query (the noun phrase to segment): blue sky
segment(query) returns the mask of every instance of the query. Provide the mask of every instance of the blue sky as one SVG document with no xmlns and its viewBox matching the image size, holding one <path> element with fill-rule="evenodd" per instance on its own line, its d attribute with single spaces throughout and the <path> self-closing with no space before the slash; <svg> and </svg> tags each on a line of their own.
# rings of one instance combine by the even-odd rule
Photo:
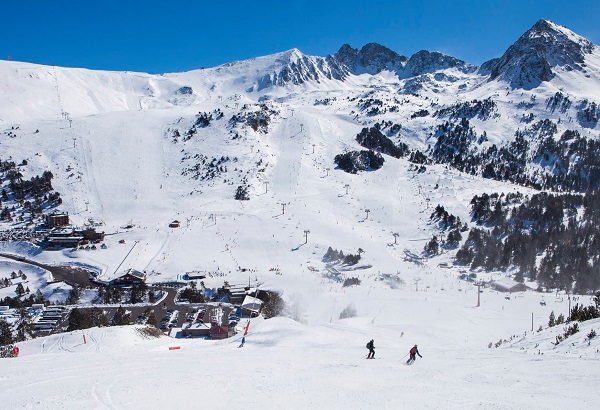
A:
<svg viewBox="0 0 600 410">
<path fill-rule="evenodd" d="M 157 73 L 184 71 L 283 51 L 294 47 L 309 55 L 324 55 L 335 52 L 346 42 L 357 49 L 369 42 L 376 42 L 407 56 L 422 49 L 446 53 L 474 64 L 479 64 L 502 53 L 540 18 L 548 19 L 567 27 L 595 43 L 600 43 L 600 0 L 572 1 L 485 0 L 407 1 L 303 1 L 221 1 L 187 0 L 158 1 L 118 0 L 75 1 L 67 0 L 7 0 L 0 3 L 0 59 L 5 59 L 10 54 L 14 60 L 63 66 L 110 70 L 124 70 Z"/>
</svg>

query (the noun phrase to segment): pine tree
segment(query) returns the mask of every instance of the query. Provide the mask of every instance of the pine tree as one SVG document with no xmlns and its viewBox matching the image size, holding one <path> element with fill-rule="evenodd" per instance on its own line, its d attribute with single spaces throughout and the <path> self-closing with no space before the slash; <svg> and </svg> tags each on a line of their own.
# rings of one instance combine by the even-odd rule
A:
<svg viewBox="0 0 600 410">
<path fill-rule="evenodd" d="M 149 325 L 156 327 L 157 327 L 158 323 L 154 310 L 151 310 L 150 314 L 149 314 L 147 319 L 146 324 Z"/>
<path fill-rule="evenodd" d="M 129 303 L 134 304 L 138 303 L 141 301 L 139 295 L 139 291 L 137 286 L 133 286 L 130 291 L 130 294 Z"/>
<path fill-rule="evenodd" d="M 448 235 L 447 240 L 446 242 L 448 246 L 454 247 L 458 246 L 459 242 L 462 240 L 462 236 L 459 231 L 459 230 L 455 228 L 455 229 L 450 231 Z"/>
<path fill-rule="evenodd" d="M 16 288 L 15 292 L 19 298 L 20 297 L 24 295 L 23 294 L 25 293 L 25 290 L 22 284 L 23 283 L 19 283 Z"/>
<path fill-rule="evenodd" d="M 73 304 L 77 304 L 79 301 L 80 295 L 79 288 L 75 287 L 73 287 L 70 291 L 65 303 L 68 304 L 72 305 Z"/>
<path fill-rule="evenodd" d="M 149 306 L 144 313 L 143 315 L 146 319 L 146 323 L 147 325 L 156 326 L 157 324 L 157 319 L 153 309 Z"/>
<path fill-rule="evenodd" d="M 112 319 L 111 324 L 112 325 L 114 326 L 129 325 L 130 321 L 130 316 L 121 305 L 119 307 L 116 312 Z"/>
<path fill-rule="evenodd" d="M 276 316 L 282 316 L 286 308 L 286 305 L 282 297 L 276 292 L 268 292 L 263 299 L 264 303 L 264 306 L 262 311 L 263 315 L 266 319 Z"/>
<path fill-rule="evenodd" d="M 548 323 L 549 327 L 554 327 L 556 324 L 555 315 L 553 311 L 550 314 L 549 318 L 549 322 Z"/>
<path fill-rule="evenodd" d="M 141 284 L 133 286 L 131 290 L 130 297 L 130 302 L 131 304 L 135 304 L 144 302 L 146 296 L 147 290 L 147 286 L 145 283 L 141 283 Z"/>
<path fill-rule="evenodd" d="M 16 341 L 22 341 L 27 340 L 27 338 L 33 336 L 31 320 L 29 313 L 24 307 L 19 310 L 19 318 L 16 327 L 17 333 L 16 337 Z"/>
<path fill-rule="evenodd" d="M 109 325 L 108 319 L 105 314 L 103 310 L 97 307 L 93 307 L 87 311 L 87 315 L 90 323 L 90 327 L 105 327 Z"/>
<path fill-rule="evenodd" d="M 13 343 L 12 327 L 4 318 L 0 318 L 0 346 L 5 345 L 9 345 Z"/>
<path fill-rule="evenodd" d="M 433 236 L 431 240 L 426 245 L 424 249 L 428 254 L 434 255 L 438 253 L 439 251 L 439 244 L 436 236 Z"/>
<path fill-rule="evenodd" d="M 152 304 L 156 301 L 156 296 L 155 291 L 150 290 L 148 293 L 148 302 Z"/>
<path fill-rule="evenodd" d="M 72 309 L 68 318 L 69 325 L 68 326 L 67 331 L 71 331 L 75 330 L 84 329 L 92 327 L 89 316 L 83 309 L 74 308 Z"/>
</svg>

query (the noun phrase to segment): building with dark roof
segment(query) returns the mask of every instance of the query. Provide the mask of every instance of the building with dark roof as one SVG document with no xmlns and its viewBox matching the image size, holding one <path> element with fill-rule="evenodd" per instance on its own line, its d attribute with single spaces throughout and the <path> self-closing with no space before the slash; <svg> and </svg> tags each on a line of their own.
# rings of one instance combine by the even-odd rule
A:
<svg viewBox="0 0 600 410">
<path fill-rule="evenodd" d="M 146 273 L 138 271 L 134 269 L 128 269 L 126 272 L 110 281 L 110 285 L 134 285 L 139 284 L 145 282 L 146 278 Z"/>
<path fill-rule="evenodd" d="M 50 214 L 46 215 L 46 224 L 48 228 L 51 228 L 67 226 L 70 224 L 69 217 L 68 213 L 55 213 L 57 212 Z"/>
</svg>

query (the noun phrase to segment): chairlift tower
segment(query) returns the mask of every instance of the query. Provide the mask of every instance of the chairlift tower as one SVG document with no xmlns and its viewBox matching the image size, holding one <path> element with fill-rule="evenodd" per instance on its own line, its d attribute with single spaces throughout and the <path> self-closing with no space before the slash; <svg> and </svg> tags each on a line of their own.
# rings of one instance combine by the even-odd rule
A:
<svg viewBox="0 0 600 410">
<path fill-rule="evenodd" d="M 414 282 L 416 286 L 416 292 L 418 292 L 418 284 L 420 280 L 421 282 L 421 278 L 418 277 L 414 279 Z"/>
<path fill-rule="evenodd" d="M 304 230 L 305 240 L 305 244 L 307 243 L 307 239 L 308 235 L 310 232 L 310 230 Z"/>
<path fill-rule="evenodd" d="M 478 298 L 477 299 L 477 303 L 476 307 L 480 307 L 480 295 L 482 291 L 481 290 L 481 286 L 482 288 L 485 284 L 485 282 L 483 281 L 480 281 L 474 285 L 477 287 L 477 294 Z"/>
</svg>

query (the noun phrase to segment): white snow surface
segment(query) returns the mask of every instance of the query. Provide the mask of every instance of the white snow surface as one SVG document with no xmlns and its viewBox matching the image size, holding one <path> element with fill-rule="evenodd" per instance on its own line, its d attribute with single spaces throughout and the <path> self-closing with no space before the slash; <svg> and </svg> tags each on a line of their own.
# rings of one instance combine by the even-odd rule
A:
<svg viewBox="0 0 600 410">
<path fill-rule="evenodd" d="M 265 321 L 253 320 L 244 348 L 238 348 L 241 336 L 219 341 L 168 338 L 144 339 L 131 327 L 90 329 L 52 336 L 20 343 L 21 355 L 18 359 L 3 360 L 3 408 L 113 408 L 142 409 L 211 407 L 222 409 L 234 407 L 253 408 L 333 409 L 364 408 L 440 408 L 541 409 L 570 407 L 581 409 L 595 409 L 597 395 L 595 387 L 599 380 L 598 355 L 580 350 L 571 354 L 546 350 L 544 355 L 538 354 L 531 340 L 526 351 L 515 347 L 492 349 L 465 346 L 444 337 L 454 329 L 442 329 L 434 314 L 431 322 L 416 326 L 399 339 L 399 328 L 411 329 L 394 315 L 382 315 L 380 320 L 354 319 L 317 327 L 303 325 L 286 318 L 276 318 Z M 405 356 L 417 334 L 422 357 L 410 366 L 404 365 Z M 363 346 L 371 337 L 375 339 L 376 360 L 365 360 L 366 350 Z M 470 328 L 455 321 L 454 326 L 469 334 Z M 478 315 L 493 321 L 491 311 Z"/>
<path fill-rule="evenodd" d="M 248 92 L 258 79 L 277 68 L 283 58 L 299 59 L 297 50 L 276 55 L 194 72 L 163 75 L 125 72 L 101 72 L 0 61 L 0 147 L 17 162 L 28 159 L 22 171 L 27 178 L 49 169 L 55 174 L 52 182 L 73 222 L 81 226 L 92 217 L 106 233 L 107 249 L 47 252 L 21 243 L 6 244 L 2 251 L 49 264 L 69 263 L 94 269 L 106 280 L 129 268 L 147 271 L 150 283 L 174 280 L 189 271 L 220 273 L 204 279 L 207 287 L 260 282 L 260 288 L 280 290 L 298 322 L 285 318 L 252 321 L 245 348 L 238 348 L 241 335 L 222 341 L 168 338 L 144 339 L 132 327 L 92 329 L 72 333 L 56 335 L 20 343 L 21 357 L 1 361 L 2 408 L 249 408 L 338 409 L 391 408 L 479 408 L 500 409 L 597 408 L 600 374 L 598 337 L 587 344 L 583 338 L 598 322 L 582 325 L 581 333 L 554 347 L 555 328 L 538 333 L 531 330 L 547 323 L 550 312 L 567 314 L 567 297 L 532 293 L 507 296 L 485 288 L 477 308 L 477 288 L 458 279 L 449 251 L 430 259 L 408 260 L 407 254 L 421 255 L 425 243 L 439 232 L 428 217 L 438 203 L 465 221 L 469 221 L 469 200 L 476 194 L 533 190 L 467 175 L 435 164 L 419 175 L 411 171 L 408 160 L 388 157 L 382 170 L 351 175 L 336 169 L 332 158 L 346 150 L 360 149 L 354 138 L 363 127 L 385 118 L 402 124 L 402 136 L 413 148 L 426 148 L 432 124 L 409 115 L 435 101 L 441 105 L 494 95 L 502 121 L 471 121 L 479 131 L 486 130 L 490 144 L 507 140 L 518 126 L 521 113 L 514 108 L 520 101 L 529 102 L 533 91 L 507 94 L 504 83 L 484 83 L 479 76 L 445 70 L 470 86 L 463 91 L 453 81 L 425 89 L 425 98 L 395 93 L 400 80 L 389 73 L 354 76 L 343 82 L 328 80 Z M 574 84 L 573 98 L 600 99 L 598 83 L 569 72 L 535 90 L 541 103 L 530 111 L 555 120 L 562 114 L 545 112 L 543 101 L 564 85 Z M 232 129 L 242 137 L 233 140 L 227 120 L 268 94 L 268 106 L 276 111 L 266 134 L 241 126 Z M 348 277 L 359 277 L 361 286 L 347 288 L 323 278 L 326 266 L 322 258 L 329 246 L 349 254 L 365 250 L 357 267 L 337 267 Z M 228 171 L 207 182 L 181 174 L 197 153 L 211 158 L 236 157 L 238 161 L 226 163 Z M 362 114 L 355 120 L 356 103 L 347 99 L 364 96 L 407 99 L 399 112 L 372 119 Z M 172 142 L 169 129 L 188 130 L 198 112 L 212 112 L 218 108 L 225 114 L 187 141 Z M 235 190 L 245 177 L 249 187 L 250 201 L 234 201 Z M 405 283 L 395 290 L 379 279 L 380 275 L 398 273 Z M 411 366 L 403 365 L 407 351 L 417 342 L 422 356 Z M 374 338 L 378 360 L 365 361 L 367 341 Z M 341 310 L 353 305 L 357 317 L 339 320 Z M 488 348 L 488 343 L 517 336 L 498 348 Z M 337 97 L 330 105 L 314 105 L 315 99 Z M 193 95 L 177 94 L 182 86 L 192 86 Z M 173 219 L 181 221 L 181 228 L 168 228 Z M 479 274 L 488 280 L 505 274 Z"/>
</svg>

